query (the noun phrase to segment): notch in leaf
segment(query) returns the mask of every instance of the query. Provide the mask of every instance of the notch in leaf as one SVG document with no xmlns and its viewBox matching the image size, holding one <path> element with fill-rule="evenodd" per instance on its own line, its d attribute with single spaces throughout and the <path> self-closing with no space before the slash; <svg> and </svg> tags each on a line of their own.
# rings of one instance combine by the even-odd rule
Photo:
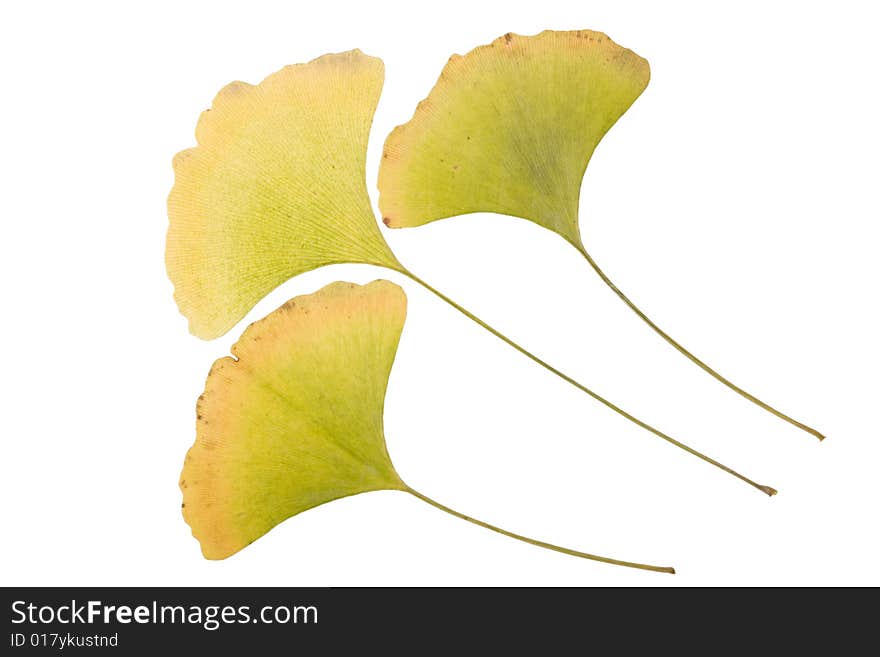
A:
<svg viewBox="0 0 880 657">
<path fill-rule="evenodd" d="M 247 329 L 232 349 L 235 358 L 224 357 L 214 363 L 197 406 L 197 439 L 185 458 L 180 484 L 183 494 L 183 514 L 208 559 L 223 559 L 240 550 L 289 517 L 332 500 L 369 491 L 392 490 L 404 491 L 450 514 L 499 533 L 541 547 L 592 560 L 660 572 L 675 572 L 672 568 L 622 561 L 580 552 L 511 533 L 455 511 L 410 488 L 398 475 L 387 452 L 383 429 L 384 398 L 406 313 L 406 298 L 402 288 L 381 279 L 364 286 L 335 282 L 315 293 L 295 298 Z"/>
<path fill-rule="evenodd" d="M 393 228 L 419 226 L 440 219 L 476 212 L 493 212 L 527 219 L 560 235 L 580 253 L 610 289 L 664 340 L 710 375 L 751 402 L 822 440 L 824 435 L 769 405 L 722 376 L 656 325 L 610 279 L 583 246 L 578 216 L 580 186 L 587 166 L 600 140 L 646 88 L 650 78 L 649 62 L 596 31 L 546 31 L 534 36 L 506 35 L 461 57 L 453 54 L 427 98 L 419 104 L 411 120 L 393 131 L 387 139 L 379 172 L 380 206 L 385 224 Z"/>
<path fill-rule="evenodd" d="M 175 287 L 175 298 L 193 334 L 209 340 L 225 333 L 274 287 L 299 274 L 333 263 L 367 263 L 402 273 L 538 364 L 612 410 L 668 442 L 732 474 L 771 496 L 776 490 L 760 485 L 650 426 L 536 356 L 412 273 L 398 261 L 381 234 L 366 191 L 365 157 L 371 122 L 385 76 L 382 61 L 356 51 L 323 56 L 307 64 L 288 66 L 255 85 L 236 82 L 221 90 L 210 109 L 202 114 L 196 130 L 198 146 L 180 153 L 174 160 L 175 184 L 168 198 L 169 224 L 166 249 L 167 272 Z"/>
</svg>

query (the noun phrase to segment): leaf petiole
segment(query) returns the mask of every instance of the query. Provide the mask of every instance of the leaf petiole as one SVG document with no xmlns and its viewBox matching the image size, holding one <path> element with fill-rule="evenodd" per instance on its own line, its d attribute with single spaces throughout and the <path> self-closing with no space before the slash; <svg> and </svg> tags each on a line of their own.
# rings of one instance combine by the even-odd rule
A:
<svg viewBox="0 0 880 657">
<path fill-rule="evenodd" d="M 738 386 L 720 374 L 685 348 L 668 334 L 661 329 L 624 294 L 611 280 L 582 246 L 572 243 L 587 261 L 602 280 L 633 312 L 661 337 L 679 352 L 717 380 L 741 396 L 779 418 L 808 433 L 822 441 L 825 437 L 822 433 L 776 409 Z"/>
<path fill-rule="evenodd" d="M 402 266 L 397 271 L 406 276 L 451 306 L 471 320 L 497 337 L 534 362 L 602 404 L 642 428 L 683 450 L 741 480 L 767 495 L 772 496 L 777 493 L 776 489 L 758 483 L 710 457 L 692 448 L 641 420 L 530 352 L 430 285 Z"/>
<path fill-rule="evenodd" d="M 675 574 L 674 567 L 652 565 L 615 559 L 587 553 L 559 546 L 520 535 L 471 517 L 448 507 L 408 487 L 405 490 L 417 498 L 442 511 L 476 525 L 511 538 L 542 548 L 577 557 L 620 566 L 656 572 Z"/>
</svg>

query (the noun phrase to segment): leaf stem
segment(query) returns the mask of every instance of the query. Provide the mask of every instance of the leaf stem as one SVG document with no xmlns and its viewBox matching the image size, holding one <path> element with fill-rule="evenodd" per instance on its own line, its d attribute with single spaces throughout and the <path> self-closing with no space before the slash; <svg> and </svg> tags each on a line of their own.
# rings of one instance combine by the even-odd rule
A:
<svg viewBox="0 0 880 657">
<path fill-rule="evenodd" d="M 598 394 L 530 352 L 421 279 L 405 268 L 401 267 L 397 270 L 435 295 L 477 324 L 485 329 L 536 363 L 610 409 L 644 429 L 683 450 L 745 482 L 769 496 L 774 496 L 778 492 L 772 487 L 759 484 L 719 462 L 686 445 L 663 432 L 644 422 Z"/>
<path fill-rule="evenodd" d="M 419 499 L 442 511 L 476 525 L 511 538 L 539 547 L 581 558 L 622 566 L 649 571 L 675 574 L 674 568 L 665 566 L 658 566 L 619 560 L 587 553 L 559 546 L 520 535 L 471 517 L 450 508 L 408 487 L 407 491 Z"/>
<path fill-rule="evenodd" d="M 731 382 L 694 355 L 660 328 L 649 318 L 615 285 L 583 247 L 574 244 L 575 248 L 579 251 L 603 281 L 632 311 L 675 349 L 717 380 L 746 399 L 781 419 L 821 440 L 825 438 L 823 434 L 807 425 L 783 413 Z"/>
</svg>

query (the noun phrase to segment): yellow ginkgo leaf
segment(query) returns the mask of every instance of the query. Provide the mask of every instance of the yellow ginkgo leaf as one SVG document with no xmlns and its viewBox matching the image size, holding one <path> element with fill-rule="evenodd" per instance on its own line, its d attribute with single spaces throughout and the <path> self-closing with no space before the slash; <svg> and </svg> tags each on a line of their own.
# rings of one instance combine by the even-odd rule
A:
<svg viewBox="0 0 880 657">
<path fill-rule="evenodd" d="M 370 127 L 383 82 L 384 68 L 382 61 L 355 50 L 321 57 L 307 64 L 287 66 L 255 86 L 236 81 L 218 93 L 211 109 L 203 113 L 196 128 L 197 147 L 178 154 L 174 161 L 175 184 L 168 198 L 169 226 L 166 251 L 166 268 L 175 288 L 175 298 L 194 335 L 208 339 L 224 334 L 270 291 L 292 276 L 332 263 L 353 261 L 395 267 L 397 262 L 384 241 L 372 211 L 365 183 L 365 156 Z"/>
<path fill-rule="evenodd" d="M 197 407 L 197 438 L 186 457 L 180 482 L 183 493 L 183 514 L 208 559 L 223 559 L 237 552 L 287 518 L 335 499 L 369 491 L 392 490 L 405 491 L 441 510 L 490 530 L 548 549 L 598 561 L 662 572 L 675 572 L 670 568 L 620 561 L 563 548 L 515 534 L 467 516 L 437 502 L 407 486 L 397 474 L 388 455 L 383 430 L 384 395 L 406 315 L 406 296 L 396 284 L 380 280 L 364 286 L 336 282 L 313 294 L 295 298 L 247 329 L 232 349 L 235 358 L 222 358 L 213 365 Z"/>
<path fill-rule="evenodd" d="M 434 88 L 418 106 L 411 120 L 393 131 L 386 140 L 379 174 L 380 206 L 385 224 L 393 228 L 418 226 L 443 218 L 478 212 L 493 212 L 527 219 L 558 234 L 577 249 L 613 292 L 662 338 L 706 372 L 748 400 L 797 427 L 821 439 L 823 434 L 779 411 L 725 378 L 657 326 L 606 275 L 583 245 L 578 216 L 581 183 L 588 164 L 600 140 L 646 88 L 650 77 L 649 62 L 600 33 L 591 31 L 546 31 L 531 37 L 508 34 L 465 55 L 451 57 Z"/>
</svg>

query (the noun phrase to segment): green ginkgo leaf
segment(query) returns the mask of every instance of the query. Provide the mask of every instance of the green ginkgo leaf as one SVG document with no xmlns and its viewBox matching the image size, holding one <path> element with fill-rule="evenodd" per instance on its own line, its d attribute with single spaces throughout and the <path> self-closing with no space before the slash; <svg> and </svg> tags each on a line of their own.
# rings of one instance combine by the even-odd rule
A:
<svg viewBox="0 0 880 657">
<path fill-rule="evenodd" d="M 265 318 L 249 326 L 232 349 L 235 358 L 222 358 L 213 365 L 197 407 L 197 438 L 186 457 L 180 481 L 183 497 L 183 514 L 208 559 L 223 559 L 237 552 L 291 516 L 333 500 L 365 492 L 380 490 L 404 491 L 444 511 L 478 525 L 531 544 L 588 559 L 659 572 L 675 572 L 672 568 L 621 561 L 563 548 L 512 533 L 459 513 L 410 488 L 395 471 L 385 444 L 383 421 L 385 391 L 406 315 L 406 297 L 401 288 L 382 279 L 364 286 L 336 282 L 313 294 L 296 297 Z"/>
<path fill-rule="evenodd" d="M 284 68 L 257 85 L 235 82 L 218 93 L 212 108 L 201 115 L 196 132 L 198 146 L 180 153 L 174 160 L 175 183 L 168 200 L 169 227 L 167 236 L 166 265 L 180 311 L 188 318 L 191 333 L 208 340 L 229 331 L 264 295 L 291 277 L 332 263 L 361 263 L 377 265 L 404 274 L 538 364 L 616 412 L 663 439 L 736 476 L 765 493 L 774 494 L 773 488 L 757 484 L 640 420 L 525 349 L 406 269 L 387 246 L 373 213 L 366 187 L 365 159 L 370 126 L 382 86 L 384 72 L 382 61 L 355 50 Z"/>
<path fill-rule="evenodd" d="M 580 187 L 587 166 L 600 140 L 646 88 L 650 77 L 649 62 L 596 31 L 546 31 L 534 36 L 506 35 L 463 56 L 452 56 L 427 98 L 419 104 L 411 120 L 393 131 L 386 140 L 379 174 L 380 204 L 384 222 L 391 227 L 411 227 L 467 213 L 493 212 L 527 219 L 560 235 L 583 255 L 603 281 L 649 326 L 687 358 L 740 395 L 791 424 L 822 439 L 821 433 L 773 408 L 720 375 L 654 324 L 607 276 L 584 247 L 578 221 Z"/>
<path fill-rule="evenodd" d="M 441 218 L 476 212 L 494 212 L 528 219 L 557 233 L 574 244 L 579 245 L 578 211 L 580 184 L 591 155 L 603 136 L 644 90 L 649 80 L 648 62 L 598 32 L 545 32 L 529 38 L 508 34 L 463 56 L 452 55 L 428 98 L 421 102 L 411 121 L 395 129 L 385 143 L 379 178 L 380 206 L 385 224 L 391 227 L 419 226 Z"/>
</svg>

